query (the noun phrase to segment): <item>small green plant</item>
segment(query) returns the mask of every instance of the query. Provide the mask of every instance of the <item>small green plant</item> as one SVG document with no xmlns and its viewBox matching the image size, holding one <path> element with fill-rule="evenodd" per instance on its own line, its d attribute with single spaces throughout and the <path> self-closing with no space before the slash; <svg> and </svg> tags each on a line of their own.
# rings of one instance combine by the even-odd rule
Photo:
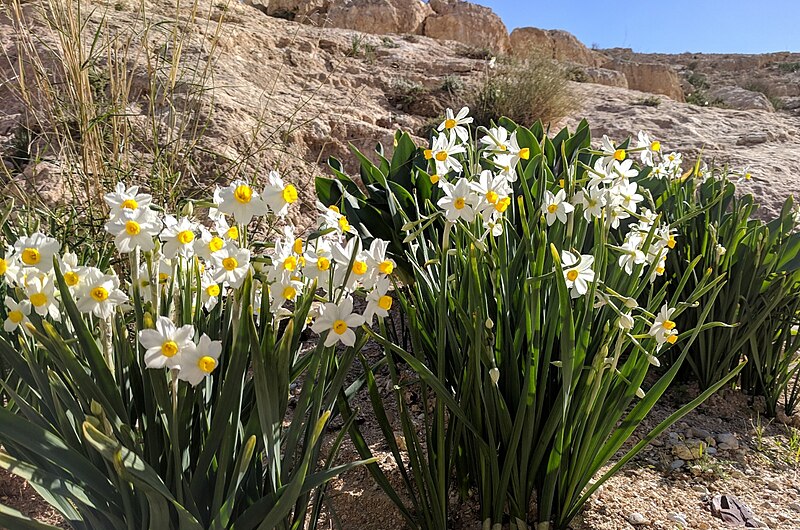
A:
<svg viewBox="0 0 800 530">
<path fill-rule="evenodd" d="M 786 73 L 792 73 L 800 71 L 800 62 L 785 62 L 777 64 L 778 68 L 781 72 Z"/>
<path fill-rule="evenodd" d="M 634 104 L 637 105 L 652 107 L 659 107 L 662 101 L 660 97 L 654 96 L 649 96 L 647 97 L 641 98 L 634 101 Z"/>
<path fill-rule="evenodd" d="M 754 423 L 751 419 L 751 424 L 755 436 L 756 450 L 761 453 L 765 448 L 764 441 L 764 427 L 762 424 L 761 416 L 758 412 Z"/>
</svg>

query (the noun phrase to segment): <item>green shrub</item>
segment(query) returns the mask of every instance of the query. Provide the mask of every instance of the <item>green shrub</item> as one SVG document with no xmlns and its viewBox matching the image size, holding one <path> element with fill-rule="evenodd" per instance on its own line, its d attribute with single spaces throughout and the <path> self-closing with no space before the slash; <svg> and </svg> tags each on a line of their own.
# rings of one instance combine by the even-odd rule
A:
<svg viewBox="0 0 800 530">
<path fill-rule="evenodd" d="M 549 59 L 532 56 L 526 59 L 516 59 L 508 58 L 497 61 L 495 69 L 488 69 L 483 81 L 477 86 L 472 95 L 465 100 L 464 104 L 470 108 L 476 124 L 488 127 L 492 121 L 504 116 L 520 123 L 533 123 L 540 120 L 546 123 L 557 120 L 576 108 L 577 103 L 569 88 L 566 76 L 562 68 Z"/>
</svg>

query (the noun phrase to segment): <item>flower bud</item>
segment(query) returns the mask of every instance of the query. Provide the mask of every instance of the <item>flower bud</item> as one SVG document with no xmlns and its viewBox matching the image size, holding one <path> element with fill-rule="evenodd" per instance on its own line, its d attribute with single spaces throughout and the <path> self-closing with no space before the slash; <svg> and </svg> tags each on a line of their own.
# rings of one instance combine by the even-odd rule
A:
<svg viewBox="0 0 800 530">
<path fill-rule="evenodd" d="M 628 330 L 632 329 L 634 325 L 634 321 L 633 317 L 629 314 L 622 314 L 619 319 L 618 324 L 620 328 L 624 330 Z"/>
<path fill-rule="evenodd" d="M 500 376 L 500 372 L 498 368 L 494 367 L 494 368 L 490 369 L 489 374 L 492 383 L 496 385 L 498 381 Z"/>
<path fill-rule="evenodd" d="M 631 297 L 627 297 L 624 302 L 625 307 L 629 308 L 630 309 L 634 309 L 638 307 L 638 303 L 635 299 Z"/>
<path fill-rule="evenodd" d="M 493 329 L 494 325 L 494 323 L 491 318 L 487 318 L 485 322 L 485 327 L 488 329 Z"/>
</svg>

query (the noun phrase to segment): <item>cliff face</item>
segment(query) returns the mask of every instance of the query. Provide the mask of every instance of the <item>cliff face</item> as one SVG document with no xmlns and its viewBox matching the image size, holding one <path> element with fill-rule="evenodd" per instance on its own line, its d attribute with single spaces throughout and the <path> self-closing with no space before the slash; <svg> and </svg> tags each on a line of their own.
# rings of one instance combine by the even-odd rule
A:
<svg viewBox="0 0 800 530">
<path fill-rule="evenodd" d="M 628 50 L 590 50 L 566 32 L 522 28 L 509 34 L 491 10 L 466 3 L 440 0 L 426 4 L 413 0 L 279 0 L 224 3 L 198 0 L 194 17 L 182 2 L 181 31 L 188 39 L 180 53 L 187 64 L 210 62 L 210 75 L 202 79 L 204 92 L 191 102 L 205 129 L 199 163 L 187 171 L 190 181 L 209 182 L 230 179 L 230 161 L 242 160 L 248 175 L 262 175 L 277 167 L 311 195 L 314 176 L 325 172 L 328 155 L 345 159 L 353 170 L 348 142 L 369 153 L 379 140 L 390 151 L 392 134 L 397 128 L 413 132 L 421 144 L 431 123 L 443 113 L 445 104 L 459 105 L 456 87 L 479 83 L 495 50 L 520 55 L 535 52 L 563 63 L 577 81 L 569 85 L 580 101 L 580 110 L 561 121 L 569 126 L 586 116 L 597 135 L 604 133 L 619 139 L 646 129 L 668 148 L 698 154 L 722 164 L 748 166 L 756 179 L 744 186 L 756 193 L 766 215 L 774 214 L 785 196 L 799 191 L 800 120 L 794 113 L 800 105 L 800 54 L 775 54 L 754 56 L 636 54 Z M 0 44 L 9 60 L 0 60 L 0 142 L 5 152 L 18 146 L 31 110 L 10 87 L 19 72 L 17 28 L 0 15 Z M 133 33 L 131 48 L 142 52 L 131 56 L 127 65 L 134 94 L 126 109 L 130 122 L 146 124 L 153 107 L 147 101 L 146 55 L 154 53 L 154 34 Z M 43 190 L 55 199 L 62 196 L 67 176 L 57 153 L 41 149 L 39 159 L 12 170 L 13 178 L 27 188 Z M 112 3 L 86 3 L 87 36 L 102 23 L 106 34 L 120 34 L 143 25 L 138 1 L 124 0 Z M 21 4 L 41 43 L 43 58 L 51 57 L 44 48 L 58 41 L 41 21 L 39 2 Z M 175 2 L 148 2 L 144 7 L 151 24 L 175 19 Z M 157 116 L 169 128 L 171 112 L 167 108 Z M 307 217 L 312 205 L 299 215 Z"/>
</svg>

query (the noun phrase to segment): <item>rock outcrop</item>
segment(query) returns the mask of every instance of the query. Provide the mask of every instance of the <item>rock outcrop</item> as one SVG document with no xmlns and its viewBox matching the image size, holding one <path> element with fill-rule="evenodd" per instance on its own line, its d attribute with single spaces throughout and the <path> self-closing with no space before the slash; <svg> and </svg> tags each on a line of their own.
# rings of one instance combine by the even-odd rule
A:
<svg viewBox="0 0 800 530">
<path fill-rule="evenodd" d="M 718 101 L 728 108 L 743 110 L 753 110 L 751 109 L 773 112 L 774 108 L 769 99 L 762 93 L 749 90 L 736 86 L 724 86 L 711 89 L 708 93 L 709 99 Z"/>
<path fill-rule="evenodd" d="M 424 22 L 433 12 L 429 5 L 424 3 L 420 0 L 340 0 L 332 3 L 326 14 L 326 21 L 330 26 L 377 34 L 422 34 Z"/>
<path fill-rule="evenodd" d="M 624 88 L 629 88 L 628 82 L 624 73 L 618 71 L 605 68 L 593 67 L 585 67 L 580 70 L 584 78 L 581 82 L 584 82 Z"/>
<path fill-rule="evenodd" d="M 538 53 L 557 61 L 564 62 L 569 62 L 592 67 L 600 66 L 606 59 L 600 54 L 589 49 L 573 35 L 563 30 L 545 30 L 531 27 L 515 28 L 510 35 L 511 52 L 515 55 L 524 57 L 533 53 Z"/>
<path fill-rule="evenodd" d="M 429 5 L 435 13 L 425 20 L 424 34 L 435 39 L 456 41 L 473 47 L 489 49 L 495 52 L 506 53 L 511 49 L 507 28 L 500 18 L 490 8 L 458 0 L 431 0 Z"/>
<path fill-rule="evenodd" d="M 668 65 L 653 63 L 644 63 L 621 60 L 614 60 L 606 63 L 603 67 L 618 71 L 624 74 L 627 80 L 628 87 L 635 90 L 668 96 L 676 101 L 681 102 L 685 101 L 680 79 L 676 71 Z"/>
</svg>

